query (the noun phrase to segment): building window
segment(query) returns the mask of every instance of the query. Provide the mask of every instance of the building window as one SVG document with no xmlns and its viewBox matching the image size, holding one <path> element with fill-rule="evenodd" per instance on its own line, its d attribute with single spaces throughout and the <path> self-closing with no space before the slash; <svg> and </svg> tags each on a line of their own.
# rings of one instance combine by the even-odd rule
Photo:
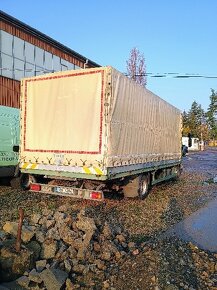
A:
<svg viewBox="0 0 217 290">
<path fill-rule="evenodd" d="M 14 36 L 13 49 L 13 55 L 14 57 L 23 61 L 24 61 L 24 40 L 23 40 L 19 38 Z"/>
<path fill-rule="evenodd" d="M 1 75 L 12 79 L 14 77 L 13 72 L 13 57 L 5 54 L 3 53 L 1 53 Z"/>
<path fill-rule="evenodd" d="M 35 46 L 27 42 L 25 42 L 25 51 L 24 49 L 25 58 L 26 62 L 34 64 L 35 62 Z"/>
<path fill-rule="evenodd" d="M 14 78 L 15 80 L 19 80 L 20 82 L 21 78 L 25 77 L 24 76 L 24 61 L 20 60 L 16 58 L 14 58 Z"/>
<path fill-rule="evenodd" d="M 53 58 L 52 54 L 46 51 L 45 50 L 44 59 L 44 65 L 45 71 L 50 72 L 54 71 L 53 70 Z"/>
<path fill-rule="evenodd" d="M 10 34 L 2 30 L 0 30 L 0 51 L 4 53 L 5 54 L 12 56 L 13 54 L 13 36 Z"/>
<path fill-rule="evenodd" d="M 75 69 L 75 65 L 69 62 L 67 62 L 68 69 L 70 70 L 74 70 Z"/>
<path fill-rule="evenodd" d="M 25 65 L 25 77 L 30 77 L 35 76 L 35 65 L 31 63 L 26 62 Z"/>
<path fill-rule="evenodd" d="M 61 71 L 65 71 L 68 70 L 67 66 L 66 66 L 62 64 L 61 65 Z"/>
<path fill-rule="evenodd" d="M 44 74 L 44 68 L 42 67 L 36 66 L 35 73 L 36 76 Z"/>
<path fill-rule="evenodd" d="M 75 64 L 75 69 L 81 69 L 81 67 L 80 67 L 76 65 Z"/>
<path fill-rule="evenodd" d="M 56 71 L 61 71 L 61 69 L 60 58 L 58 56 L 54 55 L 53 56 L 53 70 Z"/>
<path fill-rule="evenodd" d="M 37 66 L 44 67 L 44 50 L 38 47 L 35 47 L 35 63 Z"/>
</svg>

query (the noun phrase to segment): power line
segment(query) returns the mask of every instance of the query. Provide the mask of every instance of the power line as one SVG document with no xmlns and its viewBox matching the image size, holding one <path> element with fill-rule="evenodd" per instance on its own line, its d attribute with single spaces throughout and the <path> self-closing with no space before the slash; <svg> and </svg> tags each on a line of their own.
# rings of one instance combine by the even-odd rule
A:
<svg viewBox="0 0 217 290">
<path fill-rule="evenodd" d="M 174 72 L 162 73 L 155 73 L 147 72 L 149 73 L 139 74 L 133 75 L 136 77 L 143 76 L 155 78 L 215 78 L 213 79 L 217 78 L 217 76 L 213 75 L 207 75 L 197 74 L 191 73 L 193 74 L 187 73 L 178 73 Z M 129 75 L 125 73 L 126 76 L 130 76 Z"/>
<path fill-rule="evenodd" d="M 152 78 L 175 78 L 179 79 L 196 78 L 217 79 L 217 76 L 213 75 L 206 75 L 194 73 L 186 73 L 170 72 L 158 73 L 149 72 L 142 74 L 137 74 L 133 76 L 138 77 L 144 76 Z M 4 71 L 21 72 L 25 72 L 44 73 L 51 73 L 56 72 L 52 69 L 53 70 L 47 69 L 37 69 L 39 68 L 33 69 L 23 69 L 15 68 L 9 69 L 11 68 L 2 67 L 0 70 Z M 126 73 L 124 73 L 124 75 L 129 77 L 130 75 Z"/>
</svg>

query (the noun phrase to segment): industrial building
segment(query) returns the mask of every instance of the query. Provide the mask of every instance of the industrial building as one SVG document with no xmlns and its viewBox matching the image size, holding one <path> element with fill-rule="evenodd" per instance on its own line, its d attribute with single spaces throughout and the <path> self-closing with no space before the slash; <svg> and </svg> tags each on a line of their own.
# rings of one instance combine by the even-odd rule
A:
<svg viewBox="0 0 217 290">
<path fill-rule="evenodd" d="M 46 73 L 76 69 L 85 68 L 99 67 L 99 65 L 44 34 L 9 15 L 0 10 L 0 105 L 2 105 L 19 108 L 20 104 L 20 79 L 26 77 L 30 77 Z"/>
</svg>

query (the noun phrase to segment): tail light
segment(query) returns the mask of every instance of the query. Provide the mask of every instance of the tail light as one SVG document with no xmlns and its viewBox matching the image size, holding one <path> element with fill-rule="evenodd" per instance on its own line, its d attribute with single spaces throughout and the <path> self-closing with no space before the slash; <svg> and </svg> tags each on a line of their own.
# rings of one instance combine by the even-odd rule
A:
<svg viewBox="0 0 217 290">
<path fill-rule="evenodd" d="M 33 191 L 40 191 L 41 189 L 41 185 L 40 184 L 36 184 L 32 183 L 31 185 L 30 183 L 30 190 Z"/>
<path fill-rule="evenodd" d="M 90 194 L 90 198 L 93 199 L 102 199 L 102 192 L 92 191 Z"/>
</svg>

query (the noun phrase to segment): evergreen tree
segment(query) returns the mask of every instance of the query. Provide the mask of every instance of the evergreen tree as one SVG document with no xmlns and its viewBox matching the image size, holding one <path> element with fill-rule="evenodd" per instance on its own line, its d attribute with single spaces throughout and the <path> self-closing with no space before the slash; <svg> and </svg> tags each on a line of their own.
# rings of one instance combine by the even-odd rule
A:
<svg viewBox="0 0 217 290">
<path fill-rule="evenodd" d="M 194 100 L 188 113 L 188 119 L 187 123 L 191 134 L 192 134 L 192 137 L 196 137 L 201 138 L 201 129 L 203 124 L 204 126 L 205 122 L 205 113 L 200 104 L 199 104 L 195 101 Z"/>
<path fill-rule="evenodd" d="M 217 138 L 217 92 L 213 89 L 211 89 L 210 101 L 210 105 L 209 106 L 206 114 L 208 127 L 209 127 L 210 134 L 210 138 L 216 140 Z"/>
<path fill-rule="evenodd" d="M 189 125 L 189 117 L 187 112 L 185 111 L 183 111 L 182 116 L 182 126 L 183 124 L 182 136 L 188 136 L 188 135 L 190 132 L 191 131 Z"/>
</svg>

